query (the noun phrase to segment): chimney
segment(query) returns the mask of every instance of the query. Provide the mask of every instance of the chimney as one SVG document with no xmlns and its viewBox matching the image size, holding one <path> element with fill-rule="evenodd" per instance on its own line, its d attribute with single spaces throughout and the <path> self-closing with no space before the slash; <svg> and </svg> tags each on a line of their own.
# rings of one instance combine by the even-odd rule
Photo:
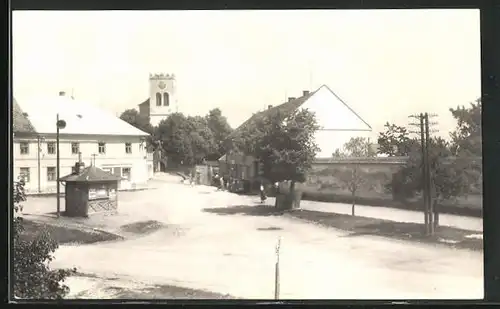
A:
<svg viewBox="0 0 500 309">
<path fill-rule="evenodd" d="M 65 96 L 66 94 L 66 92 L 64 91 L 59 91 L 59 96 Z"/>
<path fill-rule="evenodd" d="M 273 106 L 274 105 L 268 105 L 268 109 L 271 109 Z"/>
<path fill-rule="evenodd" d="M 82 156 L 80 151 L 78 154 L 78 161 L 75 165 L 76 174 L 81 174 L 85 166 L 85 165 L 82 161 Z"/>
<path fill-rule="evenodd" d="M 295 97 L 289 97 L 288 100 L 288 102 L 290 102 L 296 99 Z"/>
<path fill-rule="evenodd" d="M 308 90 L 304 90 L 303 92 L 303 96 L 305 96 L 309 95 L 310 91 Z"/>
</svg>

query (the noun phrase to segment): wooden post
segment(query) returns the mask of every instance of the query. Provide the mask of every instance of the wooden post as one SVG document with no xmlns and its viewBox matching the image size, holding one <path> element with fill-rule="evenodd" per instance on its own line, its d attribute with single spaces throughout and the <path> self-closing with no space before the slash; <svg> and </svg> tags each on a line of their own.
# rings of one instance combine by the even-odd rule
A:
<svg viewBox="0 0 500 309">
<path fill-rule="evenodd" d="M 277 300 L 279 299 L 280 289 L 280 281 L 279 264 L 279 260 L 281 241 L 281 236 L 278 240 L 278 242 L 276 248 L 276 255 L 275 274 L 275 299 Z"/>
<path fill-rule="evenodd" d="M 427 193 L 427 202 L 429 213 L 429 231 L 430 235 L 434 235 L 434 209 L 432 199 L 433 199 L 432 194 L 431 186 L 432 180 L 429 157 L 430 140 L 429 123 L 429 116 L 426 112 L 424 116 L 425 128 L 425 148 L 426 152 L 425 154 L 426 158 L 425 162 L 426 174 L 425 182 L 424 182 Z"/>
<path fill-rule="evenodd" d="M 426 182 L 427 178 L 426 175 L 427 171 L 426 167 L 427 161 L 426 150 L 425 131 L 424 116 L 422 113 L 419 115 L 420 125 L 420 134 L 421 150 L 422 174 L 422 186 L 423 186 L 422 190 L 424 209 L 424 213 L 425 235 L 429 235 L 430 231 L 429 226 L 430 223 L 429 208 L 427 196 L 427 189 Z"/>
</svg>

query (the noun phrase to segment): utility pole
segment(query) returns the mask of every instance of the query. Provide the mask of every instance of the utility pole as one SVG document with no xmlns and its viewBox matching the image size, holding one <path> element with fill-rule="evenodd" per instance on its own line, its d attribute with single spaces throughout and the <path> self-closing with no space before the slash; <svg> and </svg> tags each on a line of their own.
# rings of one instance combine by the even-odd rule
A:
<svg viewBox="0 0 500 309">
<path fill-rule="evenodd" d="M 429 119 L 437 116 L 438 115 L 425 113 L 424 117 L 425 127 L 426 154 L 427 160 L 427 179 L 426 183 L 428 187 L 427 189 L 430 209 L 432 218 L 431 234 L 433 234 L 439 225 L 439 213 L 437 207 L 437 201 L 436 197 L 433 173 L 430 164 L 429 160 L 430 154 L 429 155 L 430 143 L 430 132 L 436 132 L 437 130 L 430 129 L 431 126 L 437 124 L 437 122 L 430 122 Z"/>
<path fill-rule="evenodd" d="M 422 160 L 421 158 L 422 178 L 422 189 L 424 212 L 425 234 L 428 236 L 433 235 L 438 223 L 435 221 L 437 212 L 434 206 L 434 194 L 432 194 L 433 190 L 433 179 L 430 164 L 429 156 L 430 140 L 429 117 L 433 117 L 437 115 L 430 115 L 427 113 L 421 113 L 418 115 L 412 115 L 411 118 L 416 118 L 420 121 L 417 123 L 411 123 L 411 125 L 418 126 L 419 130 L 417 132 L 413 131 L 411 133 L 419 133 L 420 137 L 421 150 Z"/>
</svg>

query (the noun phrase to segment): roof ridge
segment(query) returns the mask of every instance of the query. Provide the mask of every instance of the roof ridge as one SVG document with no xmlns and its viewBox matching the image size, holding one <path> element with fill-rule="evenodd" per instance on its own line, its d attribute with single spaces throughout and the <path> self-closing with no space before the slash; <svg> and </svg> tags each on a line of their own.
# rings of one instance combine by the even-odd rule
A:
<svg viewBox="0 0 500 309">
<path fill-rule="evenodd" d="M 333 91 L 325 84 L 323 84 L 318 90 L 323 87 L 324 87 L 329 91 L 343 104 L 359 119 L 371 129 L 373 129 L 360 115 L 356 112 L 345 102 Z"/>
</svg>

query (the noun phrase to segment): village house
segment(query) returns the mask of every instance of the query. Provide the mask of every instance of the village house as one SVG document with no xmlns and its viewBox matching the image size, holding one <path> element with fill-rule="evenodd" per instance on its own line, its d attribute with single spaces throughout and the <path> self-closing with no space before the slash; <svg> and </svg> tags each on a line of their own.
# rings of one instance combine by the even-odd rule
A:
<svg viewBox="0 0 500 309">
<path fill-rule="evenodd" d="M 307 109 L 315 113 L 317 121 L 320 127 L 315 136 L 315 141 L 320 149 L 316 156 L 317 159 L 331 158 L 336 149 L 342 149 L 343 145 L 353 137 L 370 137 L 372 133 L 372 127 L 364 120 L 350 107 L 326 85 L 323 85 L 313 92 L 303 91 L 301 96 L 297 98 L 293 97 L 288 98 L 288 101 L 277 106 L 268 106 L 267 110 L 261 111 L 255 114 L 236 129 L 229 138 L 237 135 L 241 130 L 250 128 L 255 125 L 255 120 L 272 114 L 278 112 L 282 115 L 288 115 L 298 109 Z M 259 165 L 253 157 L 245 155 L 228 153 L 223 156 L 219 159 L 221 174 L 240 179 L 252 179 L 258 176 L 259 172 Z"/>
<path fill-rule="evenodd" d="M 56 192 L 56 178 L 57 173 L 56 154 L 57 150 L 56 137 L 56 118 L 66 121 L 66 127 L 60 130 L 59 146 L 60 158 L 60 178 L 71 173 L 80 154 L 86 166 L 93 165 L 123 178 L 118 189 L 127 189 L 144 185 L 153 175 L 153 168 L 152 155 L 147 153 L 145 139 L 148 134 L 134 127 L 110 113 L 84 102 L 72 98 L 62 92 L 57 96 L 19 101 L 13 100 L 13 176 L 15 181 L 22 174 L 26 180 L 26 193 L 43 193 Z"/>
</svg>

